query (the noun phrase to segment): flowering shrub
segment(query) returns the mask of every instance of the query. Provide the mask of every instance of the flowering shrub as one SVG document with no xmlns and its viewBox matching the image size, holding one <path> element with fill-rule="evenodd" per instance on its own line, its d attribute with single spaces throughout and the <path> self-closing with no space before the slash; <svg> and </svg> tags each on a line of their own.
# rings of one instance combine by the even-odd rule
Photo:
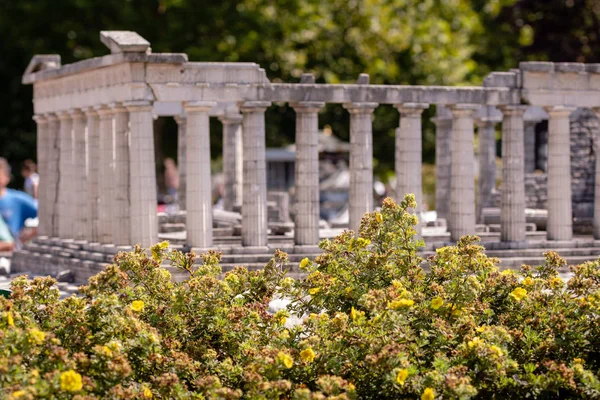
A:
<svg viewBox="0 0 600 400">
<path fill-rule="evenodd" d="M 590 262 L 571 268 L 573 276 L 565 283 L 556 272 L 566 262 L 550 251 L 543 267 L 524 266 L 520 272 L 499 271 L 497 260 L 486 256 L 476 237 L 463 237 L 456 246 L 440 248 L 428 261 L 418 256 L 420 241 L 415 240 L 416 217 L 407 211 L 416 205 L 409 194 L 400 205 L 386 199 L 382 211 L 365 215 L 357 238 L 350 231 L 320 244 L 324 253 L 313 261 L 300 262 L 308 277 L 299 281 L 285 276 L 286 255 L 279 251 L 263 270 L 253 272 L 240 267 L 222 276 L 217 252 L 207 252 L 200 267 L 194 267 L 195 255 L 169 251 L 165 242 L 152 247 L 150 256 L 141 249 L 116 255 L 115 262 L 81 288 L 80 295 L 60 300 L 52 278 L 14 279 L 10 299 L 0 298 L 0 385 L 7 398 L 54 398 L 61 399 L 126 398 L 314 399 L 477 398 L 600 398 L 600 262 Z M 166 260 L 190 275 L 183 283 L 173 283 L 169 272 L 159 266 Z M 268 313 L 270 300 L 282 296 L 291 300 L 288 310 Z M 301 323 L 290 324 L 291 314 L 302 316 Z"/>
</svg>

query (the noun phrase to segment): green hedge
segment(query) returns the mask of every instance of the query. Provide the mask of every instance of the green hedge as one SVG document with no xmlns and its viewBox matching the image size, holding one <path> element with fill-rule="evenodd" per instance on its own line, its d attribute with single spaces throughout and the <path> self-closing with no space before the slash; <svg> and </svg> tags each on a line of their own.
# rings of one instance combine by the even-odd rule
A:
<svg viewBox="0 0 600 400">
<path fill-rule="evenodd" d="M 203 254 L 203 266 L 195 267 L 195 255 L 168 250 L 165 242 L 152 247 L 151 256 L 138 247 L 134 252 L 117 254 L 114 264 L 92 278 L 79 295 L 60 300 L 52 278 L 14 279 L 10 299 L 0 298 L 0 384 L 7 398 L 76 398 L 81 399 L 104 398 L 336 399 L 459 398 L 596 398 L 600 396 L 599 368 L 600 358 L 600 265 L 598 261 L 571 267 L 572 277 L 566 283 L 556 273 L 566 262 L 550 251 L 543 267 L 524 266 L 520 272 L 498 270 L 498 260 L 486 256 L 476 237 L 465 237 L 455 246 L 438 249 L 435 255 L 424 261 L 416 252 L 422 243 L 414 239 L 416 217 L 407 211 L 416 205 L 409 194 L 400 205 L 386 199 L 382 211 L 364 216 L 358 239 L 350 231 L 319 244 L 324 252 L 313 261 L 301 261 L 308 278 L 299 281 L 285 276 L 286 254 L 278 251 L 262 271 L 251 271 L 239 267 L 222 278 L 218 252 Z M 169 272 L 159 267 L 165 259 L 190 275 L 183 283 L 173 283 Z M 282 297 L 292 300 L 287 311 L 268 313 L 270 301 Z M 302 316 L 293 324 L 292 315 Z"/>
</svg>

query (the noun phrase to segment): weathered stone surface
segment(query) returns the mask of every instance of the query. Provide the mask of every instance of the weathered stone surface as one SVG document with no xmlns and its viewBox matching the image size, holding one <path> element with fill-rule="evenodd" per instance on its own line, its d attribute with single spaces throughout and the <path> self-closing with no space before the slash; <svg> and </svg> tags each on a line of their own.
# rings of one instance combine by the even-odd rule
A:
<svg viewBox="0 0 600 400">
<path fill-rule="evenodd" d="M 139 52 L 144 53 L 150 49 L 150 43 L 136 32 L 130 31 L 100 31 L 100 41 L 104 44 L 111 50 L 111 53 L 134 52 Z"/>
</svg>

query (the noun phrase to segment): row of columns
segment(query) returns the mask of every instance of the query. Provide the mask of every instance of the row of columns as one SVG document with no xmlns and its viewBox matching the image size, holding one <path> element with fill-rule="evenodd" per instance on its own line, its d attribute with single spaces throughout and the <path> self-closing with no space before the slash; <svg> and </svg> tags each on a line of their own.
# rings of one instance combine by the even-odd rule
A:
<svg viewBox="0 0 600 400">
<path fill-rule="evenodd" d="M 36 116 L 38 127 L 41 182 L 40 187 L 40 234 L 119 245 L 138 243 L 147 246 L 157 241 L 156 188 L 152 126 L 152 103 L 143 102 L 117 103 Z M 242 197 L 242 245 L 266 247 L 268 241 L 264 112 L 271 103 L 251 101 L 240 105 L 241 114 L 227 114 L 222 117 L 224 140 L 225 203 L 228 210 Z M 475 231 L 476 213 L 473 163 L 474 113 L 481 106 L 469 104 L 456 104 L 437 117 L 437 177 L 436 200 L 439 215 L 448 219 L 452 241 Z M 185 102 L 185 118 L 178 118 L 181 150 L 180 168 L 185 170 L 184 199 L 186 203 L 188 245 L 205 248 L 212 246 L 212 204 L 211 191 L 209 114 L 214 104 L 209 102 Z M 318 102 L 301 102 L 292 105 L 296 113 L 296 162 L 297 210 L 295 240 L 297 245 L 316 245 L 319 238 L 318 113 L 325 104 Z M 501 241 L 525 241 L 524 148 L 524 106 L 506 106 L 501 108 L 503 115 L 503 188 L 501 222 Z M 548 202 L 548 239 L 565 240 L 572 238 L 570 191 L 569 127 L 568 117 L 572 109 L 561 107 L 547 108 L 549 119 Z M 350 228 L 357 230 L 362 216 L 373 209 L 372 114 L 378 103 L 353 103 L 343 105 L 350 112 Z M 398 106 L 400 121 L 396 137 L 397 198 L 408 192 L 415 193 L 418 204 L 422 202 L 421 171 L 421 113 L 429 104 L 407 103 Z M 493 121 L 480 120 L 479 125 L 482 162 L 495 174 L 493 143 Z"/>
<path fill-rule="evenodd" d="M 152 131 L 152 107 L 150 102 L 132 102 L 124 104 L 117 103 L 37 115 L 39 169 L 40 173 L 39 208 L 39 235 L 118 245 L 137 243 L 148 246 L 156 242 L 157 238 L 154 150 Z"/>
</svg>

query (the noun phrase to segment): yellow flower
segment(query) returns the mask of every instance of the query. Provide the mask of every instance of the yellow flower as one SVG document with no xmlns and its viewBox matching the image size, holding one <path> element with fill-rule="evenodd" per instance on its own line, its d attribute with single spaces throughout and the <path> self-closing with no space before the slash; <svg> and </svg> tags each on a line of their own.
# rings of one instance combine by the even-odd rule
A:
<svg viewBox="0 0 600 400">
<path fill-rule="evenodd" d="M 476 331 L 480 333 L 485 331 L 488 328 L 485 325 L 483 326 L 478 327 L 477 326 Z"/>
<path fill-rule="evenodd" d="M 303 362 L 309 363 L 313 362 L 315 357 L 315 353 L 312 348 L 309 348 L 305 349 L 300 352 L 300 356 Z"/>
<path fill-rule="evenodd" d="M 517 288 L 513 290 L 510 294 L 510 296 L 514 299 L 518 301 L 520 301 L 526 297 L 527 296 L 527 292 L 524 288 L 518 287 Z"/>
<path fill-rule="evenodd" d="M 374 215 L 376 216 L 376 220 L 378 223 L 382 223 L 383 221 L 383 217 L 381 213 L 378 212 Z"/>
<path fill-rule="evenodd" d="M 288 339 L 290 337 L 289 332 L 286 328 L 285 330 L 283 330 L 280 334 L 280 338 L 284 339 Z"/>
<path fill-rule="evenodd" d="M 371 244 L 371 241 L 368 239 L 363 238 L 359 238 L 355 240 L 360 247 L 366 247 Z"/>
<path fill-rule="evenodd" d="M 105 345 L 101 347 L 101 351 L 100 352 L 104 355 L 108 357 L 111 357 L 113 353 L 111 349 L 107 346 Z"/>
<path fill-rule="evenodd" d="M 531 277 L 527 277 L 520 283 L 526 286 L 532 286 L 534 285 L 534 281 Z"/>
<path fill-rule="evenodd" d="M 400 369 L 397 374 L 396 378 L 396 382 L 401 385 L 405 385 L 404 384 L 409 375 L 409 373 L 407 369 Z"/>
<path fill-rule="evenodd" d="M 148 399 L 153 398 L 153 396 L 152 392 L 149 388 L 145 387 L 143 391 L 143 397 Z"/>
<path fill-rule="evenodd" d="M 352 320 L 355 321 L 358 316 L 359 315 L 357 311 L 353 306 L 351 309 L 350 315 Z"/>
<path fill-rule="evenodd" d="M 431 304 L 431 308 L 435 310 L 439 309 L 444 303 L 443 299 L 440 297 L 436 297 L 432 299 Z"/>
<path fill-rule="evenodd" d="M 501 272 L 501 275 L 513 275 L 513 271 L 509 269 L 506 269 Z"/>
<path fill-rule="evenodd" d="M 467 343 L 469 348 L 472 348 L 477 347 L 485 342 L 478 337 L 475 337 Z"/>
<path fill-rule="evenodd" d="M 132 302 L 130 307 L 133 311 L 137 312 L 141 312 L 144 308 L 144 302 L 140 300 L 136 300 Z"/>
<path fill-rule="evenodd" d="M 553 288 L 562 286 L 563 282 L 563 280 L 559 277 L 553 277 L 549 282 L 551 287 Z"/>
<path fill-rule="evenodd" d="M 395 310 L 403 308 L 409 308 L 413 306 L 414 305 L 414 301 L 410 299 L 399 299 L 393 301 L 388 305 L 389 307 L 390 308 Z"/>
<path fill-rule="evenodd" d="M 285 367 L 289 369 L 292 368 L 293 364 L 293 360 L 292 356 L 289 355 L 281 351 L 280 351 L 277 356 L 278 360 L 282 362 Z"/>
<path fill-rule="evenodd" d="M 430 388 L 426 388 L 421 396 L 421 400 L 434 400 L 435 398 L 435 393 L 434 389 Z"/>
<path fill-rule="evenodd" d="M 35 328 L 33 328 L 28 331 L 28 341 L 33 344 L 40 345 L 44 342 L 46 335 L 45 333 Z"/>
<path fill-rule="evenodd" d="M 355 385 L 351 383 L 349 383 L 348 386 L 348 391 L 351 392 L 355 391 Z"/>
<path fill-rule="evenodd" d="M 280 316 L 278 321 L 280 325 L 285 325 L 285 324 L 287 320 L 286 316 L 285 315 L 281 315 L 283 316 Z"/>
<path fill-rule="evenodd" d="M 503 354 L 502 350 L 497 346 L 495 345 L 491 345 L 489 349 L 491 353 L 497 357 L 501 357 Z"/>
<path fill-rule="evenodd" d="M 308 258 L 303 258 L 305 259 L 302 259 L 299 265 L 301 269 L 304 269 L 309 265 L 310 261 Z"/>
<path fill-rule="evenodd" d="M 11 394 L 12 398 L 20 398 L 25 395 L 25 391 L 23 390 L 17 390 Z"/>
<path fill-rule="evenodd" d="M 309 293 L 310 295 L 314 295 L 320 292 L 320 288 L 319 287 L 316 287 L 309 289 Z"/>
<path fill-rule="evenodd" d="M 60 375 L 60 386 L 61 390 L 65 391 L 74 392 L 78 391 L 82 389 L 82 376 L 73 370 L 68 371 L 64 372 Z"/>
<path fill-rule="evenodd" d="M 572 361 L 576 364 L 584 364 L 584 360 L 580 358 L 576 358 Z"/>
<path fill-rule="evenodd" d="M 9 326 L 13 327 L 14 325 L 14 321 L 13 317 L 12 312 L 8 311 L 7 314 L 7 322 Z"/>
<path fill-rule="evenodd" d="M 152 245 L 150 249 L 152 254 L 153 259 L 157 261 L 161 261 L 162 252 L 167 249 L 168 249 L 169 245 L 169 241 L 164 241 L 159 243 L 158 243 L 153 246 Z"/>
</svg>

